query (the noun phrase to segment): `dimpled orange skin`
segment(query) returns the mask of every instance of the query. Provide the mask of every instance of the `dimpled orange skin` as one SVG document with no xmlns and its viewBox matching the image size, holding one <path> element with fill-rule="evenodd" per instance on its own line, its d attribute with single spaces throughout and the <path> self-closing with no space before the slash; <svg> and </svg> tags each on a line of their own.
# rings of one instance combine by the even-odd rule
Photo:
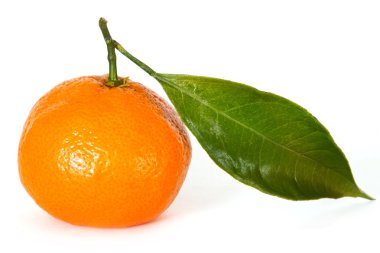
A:
<svg viewBox="0 0 380 253">
<path fill-rule="evenodd" d="M 39 206 L 55 217 L 73 224 L 97 227 L 125 227 L 145 223 L 156 218 L 172 203 L 184 181 L 191 158 L 191 146 L 187 132 L 175 111 L 152 91 L 138 83 L 128 80 L 126 87 L 112 88 L 105 86 L 107 76 L 88 76 L 67 81 L 57 86 L 40 99 L 33 108 L 25 124 L 19 146 L 19 154 L 18 158 L 20 179 L 25 188 Z"/>
</svg>

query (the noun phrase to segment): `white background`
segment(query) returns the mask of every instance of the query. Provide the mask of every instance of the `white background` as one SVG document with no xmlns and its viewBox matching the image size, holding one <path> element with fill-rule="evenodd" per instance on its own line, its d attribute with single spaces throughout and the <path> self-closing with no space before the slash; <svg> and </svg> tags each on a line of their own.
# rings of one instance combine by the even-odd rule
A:
<svg viewBox="0 0 380 253">
<path fill-rule="evenodd" d="M 178 73 L 212 76 L 242 82 L 286 97 L 304 106 L 318 118 L 329 130 L 350 161 L 353 173 L 360 187 L 374 197 L 380 198 L 380 122 L 379 118 L 380 52 L 380 1 L 339 1 L 333 0 L 305 1 L 149 1 L 28 1 L 14 0 L 0 2 L 0 69 L 1 73 L 0 108 L 1 112 L 0 151 L 1 155 L 0 190 L 0 252 L 77 252 L 85 250 L 94 252 L 221 252 L 380 252 L 380 202 L 352 198 L 298 202 L 287 201 L 263 194 L 234 180 L 214 164 L 193 137 L 193 159 L 186 181 L 175 202 L 159 219 L 149 224 L 125 229 L 96 229 L 73 226 L 52 218 L 37 206 L 25 191 L 19 181 L 17 163 L 17 147 L 23 124 L 33 104 L 52 87 L 65 80 L 84 75 L 103 74 L 107 72 L 106 49 L 97 23 L 100 16 L 107 17 L 112 35 L 130 51 L 159 72 Z M 118 62 L 119 74 L 143 83 L 167 99 L 159 84 L 119 54 Z"/>
</svg>

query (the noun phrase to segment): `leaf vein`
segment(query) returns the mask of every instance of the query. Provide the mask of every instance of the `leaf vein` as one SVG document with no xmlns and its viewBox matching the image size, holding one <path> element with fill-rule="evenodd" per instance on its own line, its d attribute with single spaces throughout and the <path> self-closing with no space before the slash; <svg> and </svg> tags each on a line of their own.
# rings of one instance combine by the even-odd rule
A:
<svg viewBox="0 0 380 253">
<path fill-rule="evenodd" d="M 191 98 L 197 101 L 204 106 L 212 110 L 216 113 L 218 113 L 222 116 L 240 126 L 257 135 L 276 146 L 277 146 L 300 157 L 307 159 L 315 163 L 316 165 L 313 170 L 313 174 L 315 171 L 316 167 L 320 166 L 332 171 L 337 174 L 341 176 L 349 181 L 352 181 L 344 175 L 330 168 L 325 166 L 318 161 L 313 158 L 306 155 L 298 152 L 282 144 L 275 141 L 253 128 L 235 119 L 229 115 L 205 102 L 200 98 L 196 95 L 188 92 L 180 86 L 176 85 L 169 79 L 158 74 L 156 77 L 159 81 L 162 81 L 171 87 L 177 90 Z M 312 177 L 312 184 L 314 184 L 314 175 Z"/>
</svg>

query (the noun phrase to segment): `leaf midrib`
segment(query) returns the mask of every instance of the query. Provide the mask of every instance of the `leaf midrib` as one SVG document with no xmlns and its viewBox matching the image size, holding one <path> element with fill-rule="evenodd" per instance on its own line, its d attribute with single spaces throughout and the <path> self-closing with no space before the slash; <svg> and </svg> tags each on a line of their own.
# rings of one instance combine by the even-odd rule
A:
<svg viewBox="0 0 380 253">
<path fill-rule="evenodd" d="M 160 75 L 158 75 L 154 77 L 160 81 L 164 81 L 170 85 L 168 86 L 170 86 L 175 89 L 197 101 L 201 104 L 209 108 L 215 112 L 216 113 L 221 115 L 235 123 L 251 131 L 267 141 L 296 155 L 310 160 L 317 164 L 342 176 L 348 180 L 350 182 L 352 181 L 349 179 L 344 175 L 332 169 L 331 168 L 319 163 L 318 161 L 312 158 L 300 153 L 274 141 L 268 137 L 261 133 L 255 129 L 250 127 L 243 123 L 233 118 L 227 114 L 204 102 L 199 97 L 187 92 L 186 90 L 179 88 L 181 87 L 174 84 L 173 84 L 171 80 Z"/>
</svg>

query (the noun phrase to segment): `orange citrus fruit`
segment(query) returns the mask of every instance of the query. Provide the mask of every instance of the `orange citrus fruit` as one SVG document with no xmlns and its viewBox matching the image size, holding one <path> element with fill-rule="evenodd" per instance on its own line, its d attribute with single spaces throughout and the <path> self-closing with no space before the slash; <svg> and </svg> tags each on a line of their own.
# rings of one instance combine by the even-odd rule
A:
<svg viewBox="0 0 380 253">
<path fill-rule="evenodd" d="M 172 203 L 184 181 L 191 158 L 191 146 L 187 132 L 174 109 L 151 90 L 138 83 L 128 80 L 123 87 L 106 87 L 107 76 L 89 76 L 70 80 L 58 85 L 40 99 L 33 108 L 25 124 L 20 142 L 18 159 L 21 182 L 37 204 L 53 216 L 73 224 L 100 227 L 125 227 L 145 223 L 156 218 Z"/>
</svg>

